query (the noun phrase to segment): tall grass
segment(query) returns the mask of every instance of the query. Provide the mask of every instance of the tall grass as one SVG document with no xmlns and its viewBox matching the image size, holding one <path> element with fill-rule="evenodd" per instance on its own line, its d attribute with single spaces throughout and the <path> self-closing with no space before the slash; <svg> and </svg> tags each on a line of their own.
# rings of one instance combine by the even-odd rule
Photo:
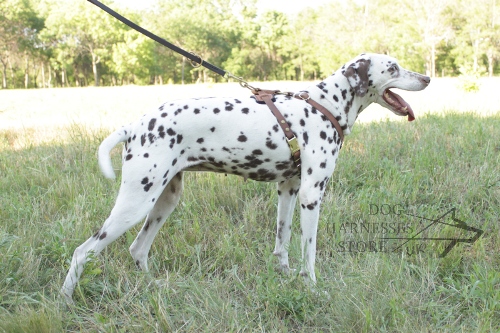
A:
<svg viewBox="0 0 500 333">
<path fill-rule="evenodd" d="M 164 332 L 175 331 L 198 332 L 254 331 L 415 332 L 500 332 L 500 116 L 478 117 L 473 114 L 450 114 L 444 116 L 426 115 L 413 122 L 383 122 L 359 125 L 347 140 L 324 198 L 319 228 L 317 265 L 318 285 L 315 292 L 309 289 L 296 274 L 284 277 L 275 271 L 277 262 L 273 256 L 277 194 L 273 184 L 245 181 L 237 177 L 213 174 L 186 174 L 184 197 L 154 242 L 150 255 L 150 274 L 137 272 L 127 250 L 140 227 L 134 228 L 88 264 L 75 294 L 75 307 L 60 307 L 57 296 L 74 249 L 100 227 L 112 208 L 119 183 L 107 180 L 101 176 L 96 163 L 96 148 L 108 132 L 76 126 L 61 129 L 49 142 L 40 142 L 30 130 L 0 132 L 0 332 Z M 336 244 L 347 237 L 368 237 L 339 232 L 341 224 L 362 221 L 374 223 L 401 221 L 398 215 L 370 215 L 370 204 L 400 205 L 405 211 L 421 216 L 436 217 L 455 207 L 457 218 L 484 231 L 484 235 L 473 245 L 459 244 L 444 258 L 437 257 L 445 245 L 435 244 L 419 255 L 410 256 L 405 253 L 340 253 Z M 297 214 L 290 248 L 291 264 L 295 269 L 301 265 Z M 118 148 L 113 151 L 114 164 L 120 166 Z"/>
</svg>

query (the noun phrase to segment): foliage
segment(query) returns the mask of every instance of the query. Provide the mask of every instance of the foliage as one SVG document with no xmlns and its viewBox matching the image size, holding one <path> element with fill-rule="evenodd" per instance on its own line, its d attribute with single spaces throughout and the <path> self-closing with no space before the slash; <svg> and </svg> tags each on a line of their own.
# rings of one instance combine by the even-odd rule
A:
<svg viewBox="0 0 500 333">
<path fill-rule="evenodd" d="M 157 0 L 154 8 L 132 11 L 109 0 L 105 3 L 133 21 L 171 42 L 200 56 L 210 62 L 248 80 L 309 80 L 327 76 L 347 60 L 362 52 L 386 53 L 399 58 L 405 67 L 432 75 L 459 75 L 458 67 L 472 66 L 474 71 L 482 71 L 491 76 L 499 69 L 500 45 L 500 32 L 498 20 L 500 4 L 492 0 L 424 0 L 420 1 L 406 0 L 332 0 L 317 8 L 308 7 L 291 15 L 275 10 L 257 10 L 257 0 Z M 181 83 L 216 81 L 223 79 L 203 68 L 192 68 L 184 58 L 132 30 L 88 2 L 77 0 L 5 0 L 0 3 L 0 58 L 3 88 L 66 86 Z"/>
</svg>

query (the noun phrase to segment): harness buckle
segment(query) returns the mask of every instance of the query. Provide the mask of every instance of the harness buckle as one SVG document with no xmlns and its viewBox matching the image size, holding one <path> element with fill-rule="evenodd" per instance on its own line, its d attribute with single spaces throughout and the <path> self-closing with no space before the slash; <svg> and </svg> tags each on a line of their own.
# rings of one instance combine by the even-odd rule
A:
<svg viewBox="0 0 500 333">
<path fill-rule="evenodd" d="M 296 137 L 292 137 L 294 138 L 287 140 L 289 147 L 291 151 L 292 156 L 293 155 L 297 152 L 300 151 L 300 148 Z"/>
</svg>

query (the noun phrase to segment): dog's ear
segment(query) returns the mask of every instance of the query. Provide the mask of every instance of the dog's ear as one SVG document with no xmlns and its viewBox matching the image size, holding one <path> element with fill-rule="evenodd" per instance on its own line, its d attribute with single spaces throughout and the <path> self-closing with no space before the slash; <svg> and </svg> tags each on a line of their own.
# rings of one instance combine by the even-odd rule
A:
<svg viewBox="0 0 500 333">
<path fill-rule="evenodd" d="M 347 78 L 350 85 L 358 96 L 363 97 L 367 93 L 369 84 L 368 73 L 371 61 L 370 59 L 361 58 L 355 62 L 349 65 L 348 68 L 343 71 L 343 75 Z"/>
</svg>

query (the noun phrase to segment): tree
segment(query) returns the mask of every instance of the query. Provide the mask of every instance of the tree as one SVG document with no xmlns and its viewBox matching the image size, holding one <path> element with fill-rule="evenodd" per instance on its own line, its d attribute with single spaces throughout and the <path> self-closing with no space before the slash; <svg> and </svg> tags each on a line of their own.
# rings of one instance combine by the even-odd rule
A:
<svg viewBox="0 0 500 333">
<path fill-rule="evenodd" d="M 109 59 L 111 54 L 112 46 L 118 39 L 123 28 L 122 24 L 102 11 L 86 2 L 77 0 L 68 0 L 63 2 L 52 3 L 52 8 L 48 14 L 46 25 L 50 33 L 55 39 L 58 45 L 58 49 L 65 49 L 65 53 L 74 58 L 80 54 L 87 54 L 90 56 L 95 86 L 99 86 L 100 78 L 98 65 L 105 59 Z M 59 57 L 61 62 L 64 63 L 63 57 Z"/>
<path fill-rule="evenodd" d="M 497 19 L 499 9 L 495 0 L 490 0 L 486 1 L 482 0 L 462 0 L 457 5 L 457 13 L 461 14 L 457 19 L 457 24 L 456 28 L 457 34 L 457 44 L 460 49 L 455 51 L 460 66 L 467 68 L 474 73 L 478 73 L 485 70 L 480 68 L 486 65 L 489 76 L 493 76 L 494 66 L 499 55 L 500 41 L 500 34 Z"/>
<path fill-rule="evenodd" d="M 426 73 L 432 77 L 436 77 L 436 60 L 439 47 L 442 42 L 452 38 L 453 34 L 450 17 L 451 12 L 450 8 L 453 4 L 453 0 L 402 0 L 405 7 L 406 17 L 409 21 L 411 29 L 414 29 L 416 33 L 422 37 L 422 42 L 424 49 L 427 53 L 426 58 Z"/>
<path fill-rule="evenodd" d="M 2 65 L 2 89 L 7 88 L 7 66 L 10 66 L 12 82 L 14 86 L 14 76 L 13 61 L 23 58 L 27 64 L 31 55 L 36 52 L 39 31 L 43 29 L 44 22 L 37 14 L 29 0 L 5 0 L 0 3 L 0 61 Z M 28 68 L 25 68 L 25 86 L 27 89 L 29 83 Z"/>
</svg>

